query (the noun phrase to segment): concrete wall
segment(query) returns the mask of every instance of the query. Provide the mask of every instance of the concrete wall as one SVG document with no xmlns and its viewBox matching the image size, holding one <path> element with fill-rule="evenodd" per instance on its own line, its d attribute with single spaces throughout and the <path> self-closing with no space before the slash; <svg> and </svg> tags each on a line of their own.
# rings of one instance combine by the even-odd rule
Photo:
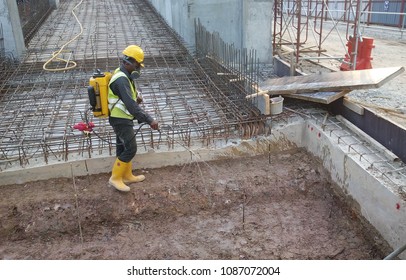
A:
<svg viewBox="0 0 406 280">
<path fill-rule="evenodd" d="M 273 0 L 149 0 L 161 15 L 176 32 L 181 36 L 188 46 L 194 47 L 195 40 L 194 29 L 194 22 L 197 17 L 207 30 L 211 32 L 218 32 L 223 40 L 227 43 L 233 44 L 240 49 L 244 48 L 257 50 L 257 54 L 261 63 L 272 63 L 272 16 Z"/>
<path fill-rule="evenodd" d="M 325 131 L 317 124 L 313 121 L 307 121 L 303 132 L 301 145 L 304 145 L 308 151 L 321 159 L 325 168 L 330 172 L 332 180 L 339 186 L 347 197 L 361 213 L 380 233 L 391 246 L 396 249 L 406 244 L 406 202 L 395 188 L 390 184 L 386 183 L 381 174 L 374 173 L 367 161 L 360 160 L 359 154 L 349 152 L 348 145 L 340 144 L 337 137 Z M 406 251 L 399 256 L 402 259 L 406 259 Z"/>
<path fill-rule="evenodd" d="M 59 0 L 49 0 L 50 6 L 55 9 L 58 8 L 59 4 Z"/>
<path fill-rule="evenodd" d="M 25 51 L 25 46 L 23 34 L 20 21 L 17 5 L 15 0 L 0 0 L 0 22 L 2 29 L 3 33 L 4 45 L 4 54 L 2 54 L 16 59 L 20 59 L 24 55 Z"/>
<path fill-rule="evenodd" d="M 272 62 L 272 31 L 273 9 L 273 0 L 248 0 L 243 2 L 243 35 L 242 33 L 243 46 L 248 49 L 256 49 L 261 62 L 268 63 Z"/>
</svg>

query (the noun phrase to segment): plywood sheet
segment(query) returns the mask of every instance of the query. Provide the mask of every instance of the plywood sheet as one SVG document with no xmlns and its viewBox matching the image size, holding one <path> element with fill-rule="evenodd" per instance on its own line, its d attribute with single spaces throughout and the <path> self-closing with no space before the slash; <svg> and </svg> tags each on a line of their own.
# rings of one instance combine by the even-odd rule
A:
<svg viewBox="0 0 406 280">
<path fill-rule="evenodd" d="M 344 90 L 343 91 L 337 92 L 321 92 L 309 93 L 293 94 L 283 95 L 289 98 L 299 99 L 324 104 L 329 104 L 334 101 L 342 97 L 351 91 Z"/>
<path fill-rule="evenodd" d="M 405 71 L 404 67 L 388 67 L 386 68 L 380 68 L 364 70 L 348 71 L 343 71 L 328 73 L 314 74 L 305 76 L 283 77 L 284 78 L 269 79 L 260 85 L 260 89 L 263 91 L 267 91 L 270 95 L 296 94 L 318 92 L 336 92 L 349 91 L 359 89 L 364 89 L 377 88 Z"/>
</svg>

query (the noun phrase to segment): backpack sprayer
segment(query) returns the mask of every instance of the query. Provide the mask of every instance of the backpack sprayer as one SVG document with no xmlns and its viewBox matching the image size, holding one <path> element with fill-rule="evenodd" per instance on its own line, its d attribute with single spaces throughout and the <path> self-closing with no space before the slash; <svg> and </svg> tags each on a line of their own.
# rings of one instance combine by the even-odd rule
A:
<svg viewBox="0 0 406 280">
<path fill-rule="evenodd" d="M 108 104 L 108 97 L 109 83 L 113 74 L 109 72 L 102 73 L 98 68 L 97 70 L 89 80 L 88 93 L 89 102 L 92 107 L 88 110 L 92 110 L 94 117 L 106 118 L 110 115 Z M 98 136 L 93 130 L 95 126 L 93 122 L 89 122 L 87 119 L 87 113 L 84 122 L 79 122 L 72 127 L 81 131 L 88 137 L 90 137 L 90 133 L 93 131 L 101 140 L 106 141 Z M 169 139 L 171 136 L 160 129 L 159 132 L 159 143 L 161 138 L 161 133 L 165 134 Z M 195 153 L 183 144 L 175 139 L 173 140 L 181 145 L 192 153 L 195 154 Z M 134 138 L 140 130 L 142 126 L 147 123 L 142 123 L 135 133 Z M 171 126 L 167 125 L 166 128 L 171 130 Z"/>
<path fill-rule="evenodd" d="M 106 72 L 102 73 L 98 68 L 97 70 L 92 76 L 89 80 L 89 85 L 87 90 L 89 101 L 91 107 L 90 109 L 93 113 L 94 117 L 105 118 L 109 116 L 108 99 L 108 91 L 109 83 L 111 79 L 112 75 L 110 72 Z M 86 136 L 90 136 L 90 134 L 95 126 L 93 122 L 87 122 L 87 114 L 84 122 L 80 122 L 74 125 L 73 128 L 83 132 Z"/>
<path fill-rule="evenodd" d="M 103 73 L 98 69 L 89 80 L 88 92 L 88 96 L 92 111 L 95 117 L 109 117 L 108 98 L 108 91 L 109 83 L 111 79 L 112 75 L 110 72 L 105 72 Z"/>
<path fill-rule="evenodd" d="M 89 80 L 89 85 L 87 89 L 88 97 L 91 108 L 90 109 L 93 113 L 94 117 L 102 118 L 106 118 L 110 115 L 110 111 L 108 105 L 108 99 L 109 83 L 112 77 L 112 73 L 108 72 L 102 72 L 98 68 Z M 93 131 L 95 124 L 87 120 L 87 112 L 85 115 L 84 121 L 78 123 L 73 126 L 73 128 L 83 132 L 89 138 L 92 131 L 101 139 L 98 135 Z M 142 123 L 135 133 L 134 137 L 138 133 L 142 126 L 147 123 Z M 107 140 L 102 139 L 103 141 Z"/>
</svg>

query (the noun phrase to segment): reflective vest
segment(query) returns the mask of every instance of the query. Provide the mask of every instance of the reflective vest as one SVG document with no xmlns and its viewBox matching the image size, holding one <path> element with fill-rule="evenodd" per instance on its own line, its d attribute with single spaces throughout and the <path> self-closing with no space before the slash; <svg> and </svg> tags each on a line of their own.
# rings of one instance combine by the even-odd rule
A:
<svg viewBox="0 0 406 280">
<path fill-rule="evenodd" d="M 137 97 L 137 92 L 133 84 L 127 76 L 119 69 L 119 68 L 115 70 L 113 75 L 109 83 L 108 92 L 108 105 L 111 117 L 130 119 L 134 119 L 134 116 L 130 114 L 130 113 L 125 106 L 124 102 L 111 90 L 110 85 L 116 80 L 120 77 L 125 77 L 128 81 L 130 85 L 132 93 L 132 97 L 135 101 Z"/>
</svg>

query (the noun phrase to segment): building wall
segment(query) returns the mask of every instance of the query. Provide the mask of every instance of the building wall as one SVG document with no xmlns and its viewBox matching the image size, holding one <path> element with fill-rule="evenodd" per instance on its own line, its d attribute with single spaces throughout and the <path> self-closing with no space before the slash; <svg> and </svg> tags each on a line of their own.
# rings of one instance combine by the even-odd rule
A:
<svg viewBox="0 0 406 280">
<path fill-rule="evenodd" d="M 223 40 L 229 44 L 234 44 L 236 48 L 256 49 L 258 57 L 261 63 L 272 63 L 272 30 L 273 0 L 149 0 L 151 3 L 172 28 L 181 36 L 187 45 L 193 48 L 195 43 L 194 26 L 195 19 L 199 19 L 202 25 L 210 32 L 218 32 Z"/>
<path fill-rule="evenodd" d="M 10 58 L 16 59 L 20 59 L 25 52 L 25 46 L 24 39 L 21 26 L 20 19 L 17 7 L 17 2 L 14 0 L 0 0 L 0 28 L 2 28 L 3 40 L 4 48 L 0 54 Z"/>
<path fill-rule="evenodd" d="M 0 0 L 0 56 L 4 56 L 15 59 L 20 60 L 25 53 L 26 50 L 25 45 L 25 40 L 29 40 L 26 35 L 33 33 L 35 25 L 51 7 L 55 10 L 59 5 L 59 0 L 43 0 L 39 1 L 29 0 L 24 1 L 14 0 Z"/>
<path fill-rule="evenodd" d="M 256 49 L 260 61 L 265 63 L 272 62 L 272 32 L 273 10 L 273 0 L 247 0 L 243 2 L 243 31 L 243 46 L 248 49 Z"/>
</svg>

